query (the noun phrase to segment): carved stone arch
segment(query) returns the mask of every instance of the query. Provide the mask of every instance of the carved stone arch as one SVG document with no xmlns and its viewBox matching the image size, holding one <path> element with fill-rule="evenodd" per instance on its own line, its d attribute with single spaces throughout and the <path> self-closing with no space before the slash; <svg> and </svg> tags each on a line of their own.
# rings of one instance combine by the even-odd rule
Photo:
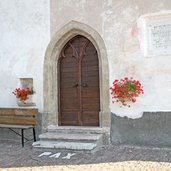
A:
<svg viewBox="0 0 171 171">
<path fill-rule="evenodd" d="M 43 120 L 43 127 L 45 128 L 50 125 L 58 125 L 58 95 L 57 72 L 57 64 L 59 56 L 60 53 L 65 44 L 72 38 L 77 35 L 81 35 L 89 39 L 93 44 L 97 51 L 99 59 L 99 67 L 100 89 L 100 106 L 101 110 L 99 116 L 100 122 L 100 126 L 103 127 L 109 127 L 110 125 L 110 121 L 109 98 L 109 75 L 108 62 L 105 44 L 99 33 L 89 26 L 80 22 L 72 21 L 70 22 L 64 26 L 58 31 L 56 33 L 51 40 L 46 50 L 44 62 L 44 70 L 43 75 L 44 79 L 43 86 L 44 107 Z"/>
</svg>

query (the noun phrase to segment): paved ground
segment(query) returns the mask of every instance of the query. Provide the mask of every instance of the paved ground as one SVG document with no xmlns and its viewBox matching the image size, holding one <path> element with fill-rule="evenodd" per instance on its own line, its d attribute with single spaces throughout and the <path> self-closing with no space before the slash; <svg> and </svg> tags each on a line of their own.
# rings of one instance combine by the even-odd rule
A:
<svg viewBox="0 0 171 171">
<path fill-rule="evenodd" d="M 37 157 L 44 152 L 51 152 L 51 156 L 52 155 L 61 151 L 54 150 L 36 149 L 31 148 L 31 144 L 26 144 L 25 148 L 21 148 L 20 142 L 14 141 L 0 140 L 0 171 L 21 171 L 37 170 L 46 171 L 50 170 L 51 171 L 55 170 L 60 171 L 121 171 L 171 171 L 171 149 L 164 149 L 150 148 L 123 146 L 110 146 L 99 150 L 93 153 L 80 153 L 76 152 L 76 154 L 69 159 L 61 159 L 64 157 L 71 151 L 62 151 L 59 158 L 55 158 L 47 156 Z"/>
</svg>

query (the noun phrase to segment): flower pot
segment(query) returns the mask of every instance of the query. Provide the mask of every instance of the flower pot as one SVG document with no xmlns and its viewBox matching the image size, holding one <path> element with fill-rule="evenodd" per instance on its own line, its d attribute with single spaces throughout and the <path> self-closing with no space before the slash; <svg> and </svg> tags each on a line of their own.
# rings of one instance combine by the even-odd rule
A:
<svg viewBox="0 0 171 171">
<path fill-rule="evenodd" d="M 34 104 L 32 100 L 32 95 L 29 95 L 29 99 L 25 100 L 26 104 L 22 103 L 24 102 L 22 101 L 21 100 L 17 98 L 17 105 L 20 107 L 26 107 L 31 106 L 35 106 L 35 102 Z"/>
</svg>

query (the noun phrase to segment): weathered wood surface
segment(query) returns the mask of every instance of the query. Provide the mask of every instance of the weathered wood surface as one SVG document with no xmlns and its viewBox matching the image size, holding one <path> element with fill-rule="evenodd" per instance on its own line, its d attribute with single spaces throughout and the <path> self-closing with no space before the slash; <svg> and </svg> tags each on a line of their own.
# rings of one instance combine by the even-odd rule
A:
<svg viewBox="0 0 171 171">
<path fill-rule="evenodd" d="M 93 44 L 86 38 L 82 36 L 78 35 L 69 41 L 62 50 L 60 56 L 58 63 L 59 72 L 58 78 L 59 78 L 58 82 L 59 88 L 59 123 L 62 125 L 89 126 L 99 126 L 100 97 L 99 84 L 99 64 L 97 52 Z"/>
<path fill-rule="evenodd" d="M 14 124 L 25 125 L 35 125 L 33 126 L 37 125 L 37 121 L 38 109 L 34 108 L 0 108 L 0 124 L 12 124 L 16 125 Z"/>
</svg>

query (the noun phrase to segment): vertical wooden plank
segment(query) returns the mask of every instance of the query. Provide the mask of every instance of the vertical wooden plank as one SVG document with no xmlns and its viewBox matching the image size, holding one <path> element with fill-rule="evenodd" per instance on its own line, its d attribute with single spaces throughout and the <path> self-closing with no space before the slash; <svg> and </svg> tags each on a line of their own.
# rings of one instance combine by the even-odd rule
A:
<svg viewBox="0 0 171 171">
<path fill-rule="evenodd" d="M 59 67 L 60 71 L 58 83 L 59 87 L 59 95 L 58 99 L 60 99 L 59 106 L 60 125 L 77 125 L 78 123 L 78 113 L 79 109 L 78 92 L 78 56 L 70 41 L 65 46 L 60 55 L 61 57 L 58 62 L 59 62 Z"/>
<path fill-rule="evenodd" d="M 92 43 L 89 43 L 87 47 L 86 48 L 85 55 L 82 62 L 82 81 L 83 86 L 82 93 L 83 111 L 82 115 L 83 121 L 83 125 L 86 126 L 98 126 L 99 124 L 99 120 L 100 102 L 100 98 L 99 79 L 99 65 L 97 52 L 95 48 Z"/>
</svg>

